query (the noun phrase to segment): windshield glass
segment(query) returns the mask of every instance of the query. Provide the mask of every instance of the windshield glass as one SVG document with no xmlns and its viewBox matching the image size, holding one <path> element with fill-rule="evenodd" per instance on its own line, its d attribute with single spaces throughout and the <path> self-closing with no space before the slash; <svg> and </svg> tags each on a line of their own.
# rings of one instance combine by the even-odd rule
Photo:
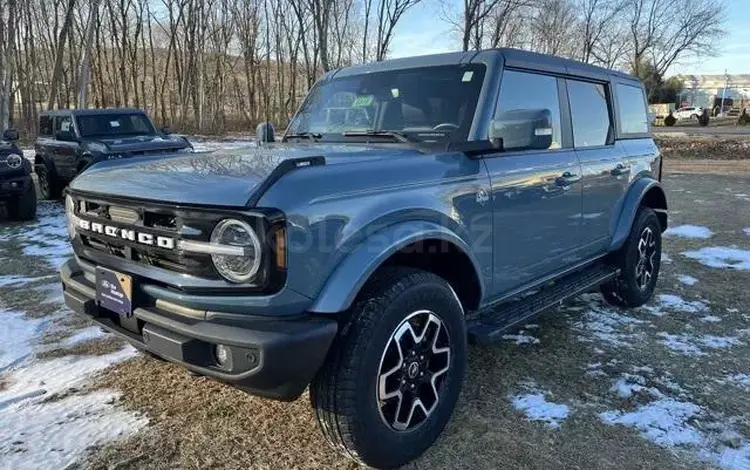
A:
<svg viewBox="0 0 750 470">
<path fill-rule="evenodd" d="M 415 68 L 341 77 L 317 84 L 310 92 L 302 107 L 289 126 L 288 135 L 311 133 L 328 140 L 342 140 L 346 133 L 362 133 L 395 132 L 403 134 L 416 141 L 465 141 L 470 129 L 485 74 L 485 66 L 481 64 L 469 64 Z"/>
<path fill-rule="evenodd" d="M 107 136 L 118 137 L 122 136 L 145 135 L 155 134 L 154 129 L 148 117 L 143 114 L 134 113 L 132 114 L 103 114 L 80 116 L 76 118 L 78 129 L 82 137 Z"/>
</svg>

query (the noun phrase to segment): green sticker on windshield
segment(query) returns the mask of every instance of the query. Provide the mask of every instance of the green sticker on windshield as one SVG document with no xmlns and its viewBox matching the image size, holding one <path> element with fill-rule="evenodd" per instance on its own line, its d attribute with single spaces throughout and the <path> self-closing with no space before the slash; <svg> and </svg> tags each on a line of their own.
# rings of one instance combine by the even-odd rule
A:
<svg viewBox="0 0 750 470">
<path fill-rule="evenodd" d="M 373 95 L 361 95 L 363 96 L 359 96 L 352 102 L 352 107 L 362 107 L 369 106 L 372 104 L 374 97 Z"/>
</svg>

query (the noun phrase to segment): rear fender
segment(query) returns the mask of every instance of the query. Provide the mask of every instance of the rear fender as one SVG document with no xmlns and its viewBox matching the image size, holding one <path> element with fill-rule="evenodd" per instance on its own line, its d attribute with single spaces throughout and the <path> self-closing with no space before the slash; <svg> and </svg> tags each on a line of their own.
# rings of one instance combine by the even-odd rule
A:
<svg viewBox="0 0 750 470">
<path fill-rule="evenodd" d="M 667 210 L 665 193 L 660 183 L 656 180 L 650 177 L 642 177 L 635 181 L 630 187 L 624 199 L 621 209 L 620 215 L 615 226 L 614 234 L 608 251 L 615 251 L 622 246 L 630 233 L 631 229 L 639 208 L 648 194 L 652 191 L 656 191 L 658 196 L 657 200 L 664 201 L 652 205 L 660 206 L 664 207 L 652 207 L 656 212 L 663 214 L 663 218 L 665 222 Z M 663 230 L 667 228 L 664 222 Z"/>
<path fill-rule="evenodd" d="M 435 223 L 422 221 L 407 221 L 390 226 L 371 235 L 350 252 L 339 264 L 328 278 L 310 311 L 320 313 L 334 313 L 343 311 L 349 308 L 363 286 L 376 270 L 394 254 L 403 248 L 421 240 L 436 239 L 451 243 L 464 252 L 470 259 L 476 272 L 480 273 L 478 262 L 465 242 L 449 229 Z M 484 284 L 480 286 L 480 295 L 484 293 Z M 479 283 L 483 284 L 482 277 L 478 275 Z"/>
</svg>

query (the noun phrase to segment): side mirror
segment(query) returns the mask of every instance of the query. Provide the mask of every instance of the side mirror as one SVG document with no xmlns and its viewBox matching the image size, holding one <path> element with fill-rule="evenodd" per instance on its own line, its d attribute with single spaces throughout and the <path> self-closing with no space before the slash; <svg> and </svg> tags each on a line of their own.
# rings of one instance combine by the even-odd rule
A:
<svg viewBox="0 0 750 470">
<path fill-rule="evenodd" d="M 547 109 L 521 109 L 504 112 L 490 123 L 489 138 L 495 147 L 499 141 L 504 150 L 542 150 L 550 148 L 553 142 L 553 128 L 551 112 Z"/>
<path fill-rule="evenodd" d="M 262 144 L 275 141 L 275 133 L 274 126 L 269 122 L 263 122 L 257 126 L 256 131 L 256 137 L 258 144 L 262 145 Z"/>
<path fill-rule="evenodd" d="M 8 141 L 15 141 L 19 139 L 20 138 L 18 129 L 14 129 L 10 128 L 12 129 L 8 129 L 3 132 L 3 140 Z"/>
<path fill-rule="evenodd" d="M 56 140 L 61 141 L 69 142 L 73 142 L 76 141 L 75 135 L 70 131 L 57 131 L 55 135 Z"/>
<path fill-rule="evenodd" d="M 164 125 L 160 130 L 161 133 L 166 135 L 170 135 L 172 133 L 170 128 L 168 125 Z"/>
</svg>

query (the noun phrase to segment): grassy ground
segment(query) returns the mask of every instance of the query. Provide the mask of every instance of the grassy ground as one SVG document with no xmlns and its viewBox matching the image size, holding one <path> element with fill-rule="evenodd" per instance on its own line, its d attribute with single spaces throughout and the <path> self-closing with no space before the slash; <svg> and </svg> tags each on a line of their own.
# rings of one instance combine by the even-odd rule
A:
<svg viewBox="0 0 750 470">
<path fill-rule="evenodd" d="M 739 164 L 717 169 L 723 163 L 704 160 L 665 162 L 665 182 L 670 203 L 672 227 L 687 224 L 706 226 L 714 233 L 710 239 L 664 238 L 665 257 L 657 294 L 678 296 L 694 310 L 655 299 L 648 309 L 625 311 L 603 305 L 598 295 L 590 295 L 544 315 L 534 324 L 495 346 L 470 348 L 468 373 L 458 408 L 442 437 L 422 458 L 406 467 L 410 469 L 691 469 L 716 467 L 720 453 L 739 451 L 750 437 L 750 388 L 729 382 L 728 378 L 747 373 L 750 348 L 750 271 L 710 268 L 681 254 L 709 246 L 750 248 L 750 237 L 742 231 L 750 226 L 750 195 L 750 169 Z M 93 450 L 85 466 L 94 469 L 226 468 L 231 469 L 352 469 L 357 467 L 328 448 L 319 433 L 306 394 L 291 404 L 255 398 L 201 377 L 193 377 L 180 368 L 142 355 L 108 369 L 87 387 L 120 390 L 119 406 L 146 414 L 150 427 L 130 438 Z M 38 318 L 53 318 L 60 328 L 44 337 L 50 346 L 42 355 L 52 356 L 108 354 L 122 345 L 109 337 L 66 348 L 60 342 L 88 323 L 71 316 L 55 317 L 47 288 L 55 272 L 13 240 L 0 243 L 0 275 L 35 278 L 22 289 L 0 286 L 0 304 Z M 693 412 L 677 415 L 665 413 L 670 420 L 639 429 L 605 423 L 601 413 L 620 415 L 677 403 L 694 406 Z M 552 424 L 534 420 L 513 405 L 515 396 L 539 395 L 549 403 L 567 407 L 568 417 Z M 665 346 L 665 337 L 679 337 L 685 347 L 697 348 L 701 354 L 682 353 Z M 669 438 L 700 435 L 700 441 L 675 445 Z M 688 286 L 678 276 L 692 276 L 698 283 Z M 707 347 L 704 339 L 712 338 L 723 347 Z M 618 381 L 628 391 L 618 394 Z M 0 391 L 5 386 L 0 374 Z"/>
</svg>

